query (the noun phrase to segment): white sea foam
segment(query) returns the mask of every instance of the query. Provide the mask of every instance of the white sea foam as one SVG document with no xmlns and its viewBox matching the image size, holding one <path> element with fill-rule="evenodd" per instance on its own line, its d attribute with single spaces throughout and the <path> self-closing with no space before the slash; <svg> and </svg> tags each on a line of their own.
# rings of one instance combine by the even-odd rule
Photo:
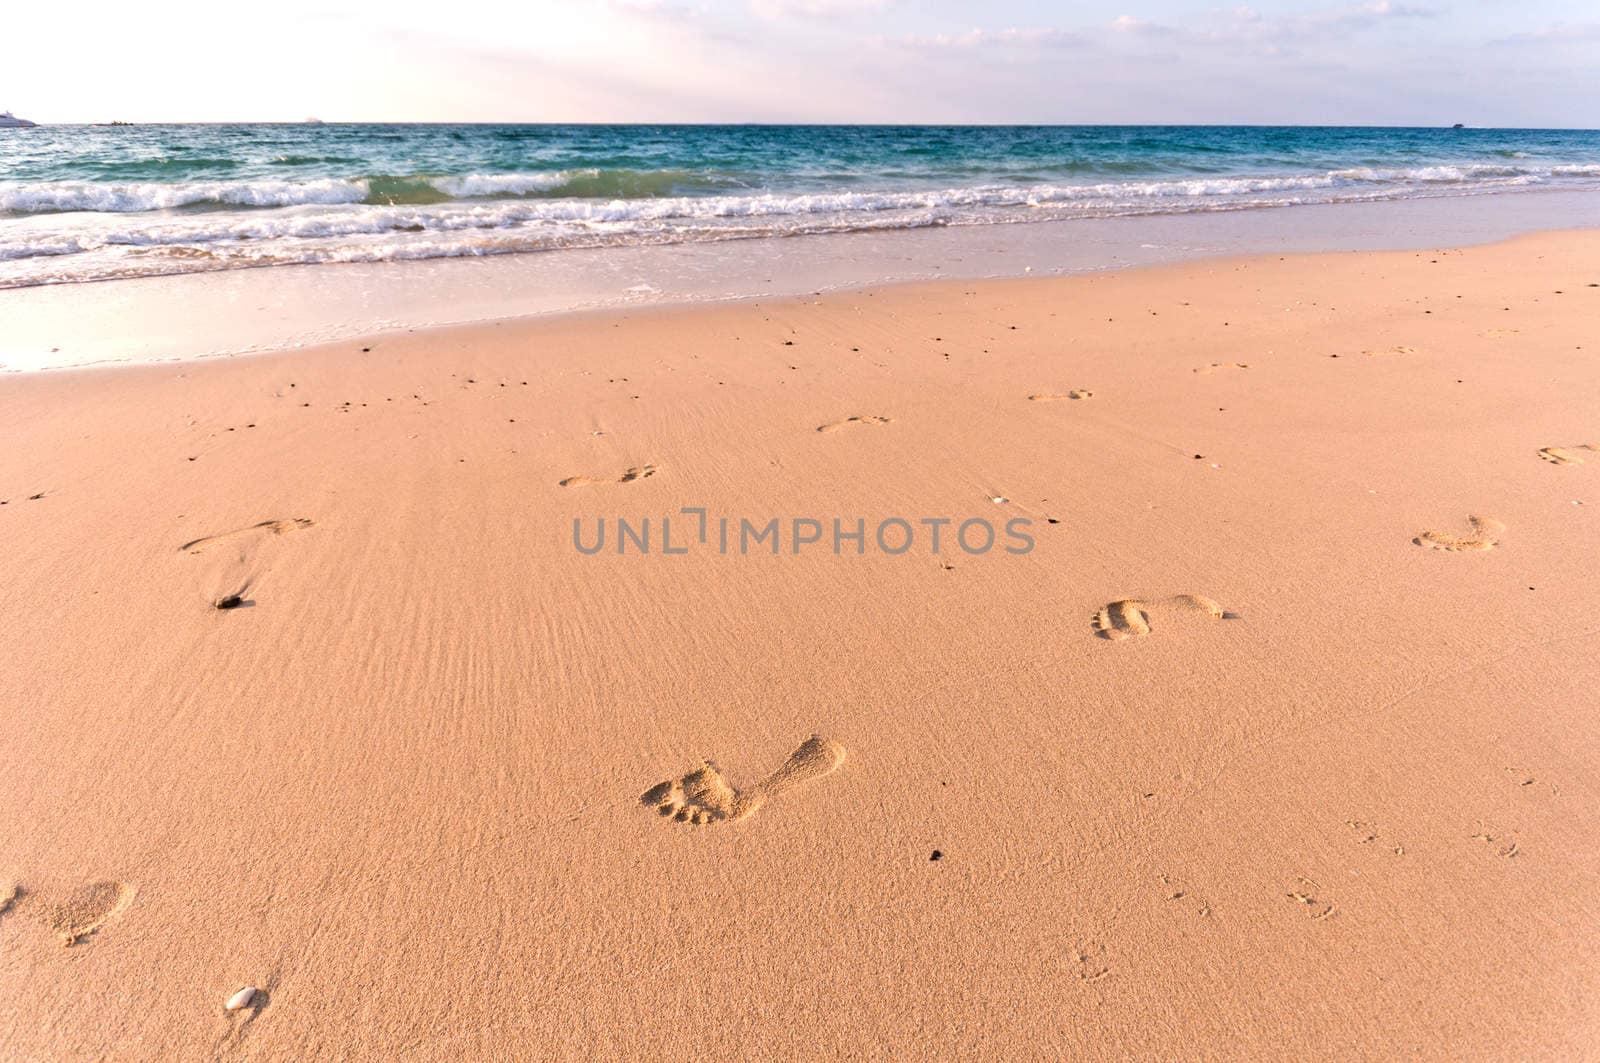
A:
<svg viewBox="0 0 1600 1063">
<path fill-rule="evenodd" d="M 1089 184 L 1004 184 L 919 190 L 895 189 L 592 198 L 559 195 L 565 185 L 601 174 L 594 170 L 471 174 L 430 180 L 447 201 L 414 204 L 375 203 L 370 183 L 354 179 L 227 181 L 175 183 L 0 183 L 0 210 L 14 215 L 0 223 L 0 287 L 92 278 L 296 262 L 373 261 L 896 228 L 1223 210 L 1502 191 L 1554 182 L 1567 187 L 1600 187 L 1600 164 L 1534 166 L 1505 161 L 1352 169 L 1325 172 L 1105 181 Z"/>
<path fill-rule="evenodd" d="M 594 177 L 600 173 L 595 169 L 548 172 L 487 174 L 469 174 L 464 176 L 436 178 L 430 181 L 431 185 L 447 195 L 459 198 L 483 197 L 501 195 L 525 195 L 531 192 L 546 192 L 562 187 L 578 177 Z"/>
<path fill-rule="evenodd" d="M 76 181 L 44 183 L 0 183 L 0 212 L 29 213 L 85 211 L 118 213 L 152 211 L 206 203 L 240 207 L 274 207 L 304 204 L 359 203 L 367 194 L 366 182 L 338 179 L 323 179 L 303 182 L 278 180 L 189 182 L 167 184 L 151 182 L 111 183 Z"/>
<path fill-rule="evenodd" d="M 1600 165 L 1574 164 L 1547 166 L 1480 163 L 1394 168 L 1350 168 L 1315 174 L 1133 180 L 1087 184 L 992 185 L 940 189 L 649 197 L 617 200 L 555 199 L 548 201 L 551 216 L 589 217 L 693 215 L 726 217 L 838 211 L 1045 204 L 1097 198 L 1166 198 L 1211 197 L 1361 185 L 1421 185 L 1470 183 L 1533 184 L 1554 178 L 1600 177 Z M 0 212 L 28 214 L 69 212 L 134 213 L 210 204 L 222 207 L 255 208 L 362 203 L 374 194 L 368 179 L 326 178 L 308 181 L 268 180 L 180 182 L 0 182 Z M 554 191 L 579 179 L 599 177 L 601 170 L 588 169 L 405 179 L 457 200 L 519 196 Z"/>
</svg>

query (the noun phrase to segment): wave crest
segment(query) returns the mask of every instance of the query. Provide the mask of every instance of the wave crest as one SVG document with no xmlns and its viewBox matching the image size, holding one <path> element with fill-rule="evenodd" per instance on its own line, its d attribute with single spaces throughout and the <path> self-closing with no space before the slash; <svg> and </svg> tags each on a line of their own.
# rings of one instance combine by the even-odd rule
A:
<svg viewBox="0 0 1600 1063">
<path fill-rule="evenodd" d="M 1042 205 L 1101 197 L 1137 198 L 1212 197 L 1350 187 L 1425 187 L 1441 185 L 1521 186 L 1560 179 L 1600 177 L 1600 164 L 1533 166 L 1499 162 L 1391 168 L 1354 168 L 1295 175 L 1128 179 L 1090 184 L 1031 183 L 908 190 L 797 192 L 757 191 L 752 181 L 733 173 L 685 170 L 582 169 L 454 175 L 381 175 L 359 178 L 177 182 L 0 182 L 0 213 L 41 214 L 74 212 L 131 213 L 188 208 L 274 208 L 315 205 L 425 206 L 456 201 L 531 199 L 571 202 L 570 217 L 611 216 L 628 210 L 615 205 L 649 201 L 691 204 L 686 213 L 726 216 L 968 206 Z"/>
<path fill-rule="evenodd" d="M 281 180 L 184 182 L 178 183 L 134 182 L 127 183 L 74 181 L 42 183 L 0 183 L 0 211 L 19 214 L 75 212 L 130 213 L 202 205 L 261 208 L 311 204 L 339 204 L 360 202 L 367 194 L 365 183 L 332 178 L 302 182 Z"/>
</svg>

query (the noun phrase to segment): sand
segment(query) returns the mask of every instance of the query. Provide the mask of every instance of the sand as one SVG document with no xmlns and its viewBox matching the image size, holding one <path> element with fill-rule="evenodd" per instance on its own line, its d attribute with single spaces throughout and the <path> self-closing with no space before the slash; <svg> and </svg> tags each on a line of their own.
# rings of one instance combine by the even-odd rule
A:
<svg viewBox="0 0 1600 1063">
<path fill-rule="evenodd" d="M 509 321 L 242 358 L 0 377 L 0 1054 L 8 1059 L 1055 1058 L 1582 1058 L 1600 1045 L 1600 617 L 1600 334 L 1600 234 L 1580 231 L 1463 250 L 1231 259 L 1075 278 L 908 286 L 781 301 Z M 781 552 L 716 550 L 718 518 L 780 519 Z M 652 521 L 651 553 L 615 552 L 616 518 Z M 951 547 L 958 525 L 982 517 L 1001 535 L 988 553 Z M 866 552 L 831 550 L 833 518 L 867 521 Z M 905 553 L 880 550 L 872 529 L 897 516 L 915 533 Z M 816 519 L 823 540 L 792 552 L 794 519 Z M 950 519 L 935 555 L 921 520 Z"/>
</svg>

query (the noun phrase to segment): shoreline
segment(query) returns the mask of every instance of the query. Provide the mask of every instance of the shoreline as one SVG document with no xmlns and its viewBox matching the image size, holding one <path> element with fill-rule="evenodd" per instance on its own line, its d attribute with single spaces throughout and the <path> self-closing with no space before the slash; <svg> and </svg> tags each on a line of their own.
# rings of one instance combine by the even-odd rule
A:
<svg viewBox="0 0 1600 1063">
<path fill-rule="evenodd" d="M 947 280 L 971 281 L 1070 275 L 1254 255 L 1478 246 L 1526 234 L 1600 227 L 1600 194 L 1570 191 L 1526 190 L 1488 195 L 1268 208 L 1253 210 L 864 232 L 397 262 L 268 267 L 0 290 L 0 311 L 9 318 L 7 335 L 0 337 L 0 373 L 124 364 L 165 363 L 294 349 L 403 331 L 609 310 L 712 305 Z"/>
</svg>

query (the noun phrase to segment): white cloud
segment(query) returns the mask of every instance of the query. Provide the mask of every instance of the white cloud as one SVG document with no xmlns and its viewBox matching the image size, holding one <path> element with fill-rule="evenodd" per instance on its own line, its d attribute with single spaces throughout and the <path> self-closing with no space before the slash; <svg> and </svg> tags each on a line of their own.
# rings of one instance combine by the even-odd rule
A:
<svg viewBox="0 0 1600 1063">
<path fill-rule="evenodd" d="M 1433 9 L 1387 0 L 1365 0 L 1359 3 L 1328 7 L 1290 15 L 1269 16 L 1247 5 L 1212 10 L 1202 27 L 1195 28 L 1152 22 L 1126 13 L 1109 22 L 1108 29 L 1117 34 L 1133 37 L 1162 37 L 1179 38 L 1195 43 L 1224 43 L 1235 42 L 1260 44 L 1268 54 L 1276 54 L 1280 43 L 1316 37 L 1323 39 L 1341 31 L 1363 29 L 1391 19 L 1432 18 L 1436 13 Z"/>
<path fill-rule="evenodd" d="M 1085 44 L 1088 39 L 1078 32 L 1046 27 L 1013 28 L 994 30 L 974 28 L 961 33 L 903 37 L 899 42 L 905 46 L 922 49 L 973 49 L 985 47 L 1030 46 L 1047 47 Z"/>
<path fill-rule="evenodd" d="M 1123 14 L 1112 20 L 1108 27 L 1114 32 L 1126 34 L 1140 34 L 1144 35 L 1169 33 L 1174 32 L 1170 27 L 1163 26 L 1128 14 Z"/>
<path fill-rule="evenodd" d="M 750 0 L 750 8 L 755 14 L 768 19 L 780 19 L 799 15 L 812 18 L 854 15 L 887 7 L 892 0 Z"/>
<path fill-rule="evenodd" d="M 1299 19 L 1284 20 L 1290 25 L 1297 21 L 1312 25 L 1350 25 L 1354 26 L 1369 25 L 1391 18 L 1431 18 L 1436 12 L 1432 9 L 1394 2 L 1390 0 L 1372 0 L 1369 2 L 1311 12 Z"/>
<path fill-rule="evenodd" d="M 1503 37 L 1494 42 L 1498 44 L 1532 44 L 1600 41 L 1600 23 L 1577 24 L 1569 23 L 1558 23 L 1539 30 Z"/>
</svg>

